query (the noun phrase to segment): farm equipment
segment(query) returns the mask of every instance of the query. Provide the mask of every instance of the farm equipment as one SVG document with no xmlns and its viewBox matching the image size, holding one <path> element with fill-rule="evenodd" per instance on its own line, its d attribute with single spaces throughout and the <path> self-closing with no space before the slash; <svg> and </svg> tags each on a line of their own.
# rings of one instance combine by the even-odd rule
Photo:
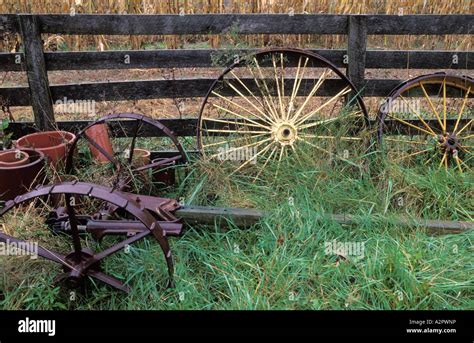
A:
<svg viewBox="0 0 474 343">
<path fill-rule="evenodd" d="M 173 284 L 173 260 L 167 237 L 182 235 L 184 223 L 209 224 L 231 220 L 238 226 L 252 225 L 265 214 L 256 210 L 183 207 L 174 199 L 135 194 L 138 190 L 133 183 L 138 177 L 148 187 L 153 179 L 167 185 L 173 184 L 176 166 L 184 166 L 188 160 L 185 150 L 173 132 L 159 122 L 143 115 L 128 113 L 105 116 L 81 129 L 70 144 L 66 160 L 66 174 L 80 176 L 81 181 L 66 182 L 38 187 L 7 202 L 0 214 L 4 218 L 11 212 L 34 209 L 52 233 L 69 234 L 74 250 L 61 253 L 52 248 L 38 247 L 38 255 L 63 266 L 63 273 L 57 278 L 73 288 L 81 285 L 88 276 L 127 292 L 128 286 L 116 278 L 103 272 L 101 261 L 150 235 L 158 241 L 166 261 L 169 287 Z M 330 158 L 346 163 L 349 159 L 333 152 L 337 143 L 338 149 L 367 145 L 370 140 L 370 121 L 365 105 L 351 81 L 334 65 L 319 55 L 295 49 L 270 49 L 238 60 L 225 70 L 213 83 L 202 104 L 197 125 L 197 143 L 204 159 L 214 159 L 225 153 L 254 149 L 259 150 L 234 167 L 231 174 L 248 170 L 255 182 L 268 165 L 275 163 L 278 169 L 285 155 L 293 154 L 298 160 L 306 145 L 318 152 L 317 157 L 322 160 Z M 404 160 L 429 152 L 433 153 L 425 163 L 432 161 L 446 167 L 453 162 L 461 172 L 469 167 L 472 142 L 472 109 L 473 79 L 438 73 L 409 80 L 393 90 L 379 113 L 378 139 L 390 158 Z M 98 253 L 84 247 L 82 237 L 88 233 L 98 242 L 108 235 L 124 238 Z M 420 225 L 455 231 L 471 229 L 473 223 L 425 221 Z M 155 151 L 158 146 L 174 149 L 167 157 L 148 156 L 147 150 Z M 396 99 L 404 101 L 416 118 L 405 117 L 408 111 L 396 109 L 392 106 Z M 7 233 L 9 229 L 4 227 L 0 242 L 27 243 Z M 409 100 L 419 97 L 425 100 L 425 106 L 413 112 Z M 354 218 L 336 214 L 333 219 L 343 224 L 351 224 Z M 92 138 L 91 129 L 107 134 L 105 140 Z M 432 98 L 438 94 L 442 109 L 440 113 Z M 135 162 L 135 154 L 145 152 L 140 162 Z M 258 158 L 264 161 L 255 166 L 250 163 Z M 105 176 L 98 178 L 96 173 L 102 168 Z M 410 221 L 403 219 L 399 225 L 412 225 Z M 454 96 L 462 100 L 457 105 Z M 159 140 L 147 140 L 157 136 Z"/>
<path fill-rule="evenodd" d="M 356 142 L 360 145 L 367 144 L 369 121 L 368 113 L 363 101 L 354 85 L 335 65 L 319 55 L 306 51 L 295 49 L 282 48 L 266 50 L 240 59 L 227 68 L 213 83 L 202 104 L 198 121 L 198 130 L 197 134 L 198 146 L 204 158 L 211 159 L 225 159 L 222 154 L 240 153 L 242 162 L 231 173 L 236 173 L 247 167 L 253 170 L 252 176 L 255 181 L 272 161 L 279 166 L 284 158 L 291 151 L 299 161 L 305 146 L 318 152 L 317 159 L 322 160 L 334 159 L 347 162 L 348 158 L 334 152 L 348 149 Z M 258 158 L 265 162 L 249 167 Z"/>
<path fill-rule="evenodd" d="M 442 72 L 416 77 L 405 82 L 394 89 L 381 107 L 379 112 L 378 141 L 390 159 L 402 163 L 411 163 L 415 160 L 420 161 L 426 165 L 431 163 L 447 170 L 449 166 L 454 166 L 461 172 L 472 167 L 473 163 L 472 152 L 474 145 L 473 125 L 474 93 L 474 79 L 467 76 L 456 76 Z"/>
</svg>

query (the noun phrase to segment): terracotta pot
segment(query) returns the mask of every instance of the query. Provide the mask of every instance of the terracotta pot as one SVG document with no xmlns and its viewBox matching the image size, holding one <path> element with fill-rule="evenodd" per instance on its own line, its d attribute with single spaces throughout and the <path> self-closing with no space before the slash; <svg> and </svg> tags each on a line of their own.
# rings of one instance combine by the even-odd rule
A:
<svg viewBox="0 0 474 343">
<path fill-rule="evenodd" d="M 135 148 L 133 153 L 132 164 L 133 167 L 137 168 L 150 164 L 150 160 L 151 152 L 147 150 L 143 149 Z"/>
<path fill-rule="evenodd" d="M 175 169 L 171 167 L 175 166 L 175 162 L 173 161 L 166 164 L 159 166 L 159 170 L 152 170 L 153 181 L 157 183 L 163 184 L 165 186 L 170 186 L 174 184 L 176 179 L 175 173 Z M 155 163 L 165 159 L 163 158 L 157 158 L 152 161 L 152 163 Z"/>
<path fill-rule="evenodd" d="M 26 192 L 30 189 L 38 184 L 42 184 L 45 180 L 44 165 L 45 167 L 45 156 L 41 151 L 30 149 L 20 149 L 20 151 L 28 155 L 26 163 L 27 164 L 7 167 L 0 166 L 0 200 L 9 200 L 14 198 L 17 196 Z M 9 152 L 17 153 L 17 149 L 4 151 Z"/>
<path fill-rule="evenodd" d="M 64 162 L 68 149 L 69 144 L 75 139 L 75 135 L 69 132 L 63 131 L 47 131 L 45 132 L 40 132 L 31 134 L 24 136 L 16 141 L 16 147 L 21 149 L 28 148 L 34 149 L 44 153 L 52 167 L 57 168 Z"/>
<path fill-rule="evenodd" d="M 12 150 L 8 151 L 0 152 L 0 167 L 14 167 L 21 166 L 27 164 L 29 160 L 29 156 L 26 152 L 19 150 Z"/>
<path fill-rule="evenodd" d="M 84 132 L 85 134 L 97 143 L 101 147 L 111 156 L 114 156 L 112 145 L 110 140 L 108 128 L 106 124 L 98 124 L 92 126 Z M 101 163 L 111 162 L 107 157 L 91 144 L 89 144 L 89 148 L 95 160 Z"/>
</svg>

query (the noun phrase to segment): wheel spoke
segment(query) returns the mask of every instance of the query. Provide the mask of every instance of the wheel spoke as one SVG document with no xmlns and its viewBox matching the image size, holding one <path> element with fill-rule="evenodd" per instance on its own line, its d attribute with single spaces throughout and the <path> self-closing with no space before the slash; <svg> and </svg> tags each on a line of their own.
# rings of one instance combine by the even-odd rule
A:
<svg viewBox="0 0 474 343">
<path fill-rule="evenodd" d="M 447 126 L 447 106 L 446 101 L 447 103 L 446 92 L 446 79 L 444 79 L 443 82 L 443 122 L 445 129 Z"/>
<path fill-rule="evenodd" d="M 455 160 L 458 167 L 461 173 L 462 171 L 463 173 L 463 170 L 461 166 L 461 162 L 460 158 L 456 155 L 453 156 L 453 157 Z"/>
<path fill-rule="evenodd" d="M 471 87 L 469 87 L 463 100 L 463 102 L 456 121 L 455 126 L 453 130 L 453 132 L 456 132 L 458 126 L 464 110 L 465 106 L 467 102 L 468 97 L 470 93 Z"/>
<path fill-rule="evenodd" d="M 423 132 L 429 135 L 437 137 L 436 136 L 436 134 L 433 134 L 433 133 L 426 130 L 410 123 L 405 121 L 406 120 L 401 119 L 391 115 L 392 114 L 388 114 L 390 117 L 406 125 Z"/>
<path fill-rule="evenodd" d="M 468 123 L 457 132 L 457 136 L 458 135 L 462 132 L 468 127 L 471 125 L 474 120 L 474 119 L 471 119 Z M 472 136 L 467 136 L 469 137 L 473 136 L 471 135 Z M 464 138 L 466 138 L 465 136 Z"/>
<path fill-rule="evenodd" d="M 386 142 L 387 141 L 399 142 L 404 143 L 418 145 L 426 145 L 431 144 L 428 142 L 421 142 L 406 140 L 401 140 L 390 138 L 385 138 Z"/>
<path fill-rule="evenodd" d="M 361 168 L 361 166 L 353 162 L 341 157 L 336 154 L 334 154 L 331 152 L 306 140 L 298 137 L 297 139 L 325 153 L 332 157 L 334 157 L 338 159 L 354 166 L 358 168 Z"/>
<path fill-rule="evenodd" d="M 316 109 L 317 110 L 312 111 L 305 115 L 297 122 L 296 121 L 296 125 L 300 125 L 301 124 L 328 105 L 340 97 L 343 96 L 351 91 L 350 87 L 346 87 L 330 99 L 325 103 Z"/>
<path fill-rule="evenodd" d="M 270 143 L 264 148 L 254 155 L 249 159 L 242 164 L 235 170 L 229 175 L 231 175 L 237 172 L 247 165 L 255 159 L 261 154 L 262 154 L 270 148 L 274 142 Z M 263 144 L 263 141 L 262 142 Z"/>
<path fill-rule="evenodd" d="M 248 70 L 249 70 L 260 93 L 263 100 L 266 105 L 271 116 L 273 117 L 272 122 L 277 122 L 279 119 L 277 113 L 273 111 L 273 109 L 265 94 L 263 90 L 263 86 L 258 82 L 257 78 L 254 73 L 254 72 L 251 68 L 247 66 Z"/>
<path fill-rule="evenodd" d="M 430 149 L 426 149 L 424 150 L 418 151 L 414 153 L 409 154 L 405 156 L 396 159 L 393 161 L 397 161 L 401 160 L 414 156 L 427 152 L 433 150 L 433 148 L 428 148 Z"/>
<path fill-rule="evenodd" d="M 301 131 L 302 130 L 316 126 L 329 123 L 342 119 L 346 119 L 349 117 L 356 117 L 361 112 L 356 112 L 356 113 L 351 115 L 345 116 L 341 116 L 341 115 L 336 117 L 322 120 L 317 121 L 303 125 L 302 125 L 298 127 Z"/>
<path fill-rule="evenodd" d="M 255 146 L 258 146 L 272 139 L 273 138 L 270 138 L 262 140 L 252 143 L 246 145 L 233 148 L 230 149 L 225 152 L 229 153 L 238 150 Z M 212 155 L 208 158 L 212 158 L 216 157 L 222 153 L 217 153 Z"/>
<path fill-rule="evenodd" d="M 428 130 L 429 131 L 434 135 L 436 135 L 436 134 L 432 129 L 425 121 L 419 113 L 415 110 L 412 107 L 405 98 L 401 94 L 400 97 L 405 103 L 408 107 L 419 119 L 425 126 Z M 446 126 L 447 125 L 443 126 L 446 127 Z"/>
<path fill-rule="evenodd" d="M 291 110 L 294 108 L 294 101 L 296 96 L 299 89 L 299 86 L 301 82 L 302 77 L 303 77 L 306 66 L 309 59 L 307 57 L 305 60 L 301 77 L 299 79 L 299 74 L 301 66 L 301 56 L 300 56 L 296 73 L 294 81 L 291 95 L 289 104 L 288 105 L 288 109 L 286 118 L 289 118 Z"/>
<path fill-rule="evenodd" d="M 280 53 L 281 75 L 281 91 L 283 101 L 285 98 L 285 91 L 284 74 L 285 74 L 284 70 L 284 62 L 283 53 Z M 285 114 L 286 114 L 285 108 L 283 106 L 282 111 L 283 118 L 284 116 L 286 120 L 288 119 Z"/>
<path fill-rule="evenodd" d="M 331 72 L 327 69 L 326 68 L 308 95 L 303 103 L 295 114 L 291 119 L 292 122 L 296 122 L 298 118 L 304 109 L 308 102 L 314 95 L 319 89 L 326 79 L 327 75 Z"/>
<path fill-rule="evenodd" d="M 423 83 L 419 82 L 421 83 L 419 83 L 421 87 L 425 97 L 427 100 L 429 104 L 439 123 L 444 134 L 446 131 L 446 126 L 444 125 L 443 124 L 439 115 L 435 107 L 425 89 Z"/>
<path fill-rule="evenodd" d="M 263 84 L 268 96 L 269 101 L 268 101 L 272 108 L 273 108 L 276 118 L 280 118 L 278 116 L 278 112 L 274 104 L 273 98 L 267 84 L 265 80 L 265 78 L 261 69 L 258 62 L 255 57 L 253 59 L 258 71 Z"/>
<path fill-rule="evenodd" d="M 300 134 L 301 136 L 309 138 L 328 139 L 348 140 L 351 141 L 355 140 L 356 141 L 362 140 L 362 138 L 358 137 L 343 137 L 319 135 L 305 134 Z"/>
<path fill-rule="evenodd" d="M 439 168 L 441 168 L 441 167 L 446 160 L 447 163 L 447 159 L 448 155 L 447 151 L 445 151 L 439 165 Z"/>
<path fill-rule="evenodd" d="M 232 133 L 247 134 L 251 133 L 260 134 L 270 134 L 270 132 L 262 131 L 247 131 L 233 130 L 229 130 L 211 129 L 203 129 L 203 131 L 210 132 L 214 132 L 219 133 L 217 132 L 228 133 Z"/>
<path fill-rule="evenodd" d="M 280 104 L 280 108 L 282 119 L 284 116 L 284 111 L 282 99 L 282 94 L 280 88 L 280 84 L 277 71 L 277 67 L 274 54 L 272 54 L 272 61 L 274 69 L 274 73 L 277 91 L 279 106 Z"/>
<path fill-rule="evenodd" d="M 262 111 L 249 100 L 248 97 L 244 96 L 235 86 L 230 83 L 230 81 L 227 81 L 227 84 L 245 100 L 260 113 L 265 116 L 266 116 L 264 112 Z"/>
<path fill-rule="evenodd" d="M 236 103 L 220 94 L 214 91 L 211 93 L 219 97 L 229 103 L 244 111 L 257 118 L 265 122 L 272 123 L 273 123 L 273 119 L 270 118 L 266 116 L 266 114 L 261 111 L 257 108 L 257 109 L 263 116 L 263 118 L 250 111 L 244 107 Z M 249 120 L 250 121 L 251 120 L 247 118 L 247 120 Z"/>
<path fill-rule="evenodd" d="M 270 154 L 267 158 L 265 162 L 260 169 L 260 170 L 255 177 L 254 180 L 258 178 L 259 176 L 263 171 L 268 163 L 269 162 L 276 151 L 278 147 L 276 144 L 275 146 L 272 150 Z"/>
<path fill-rule="evenodd" d="M 254 138 L 261 137 L 267 134 L 267 133 L 263 134 L 262 134 L 250 136 L 237 138 L 230 140 L 226 140 L 209 144 L 203 144 L 202 146 L 207 148 L 208 147 L 216 146 L 226 144 L 237 141 Z"/>
<path fill-rule="evenodd" d="M 222 107 L 218 105 L 212 104 L 215 107 L 228 113 L 236 116 L 237 117 L 248 121 L 250 123 L 242 122 L 232 121 L 225 119 L 220 119 L 207 117 L 203 117 L 203 120 L 209 121 L 213 121 L 232 124 L 236 125 L 240 125 L 253 127 L 257 127 L 269 130 L 271 130 L 271 127 L 260 124 L 259 123 L 244 117 L 235 112 L 229 110 Z"/>
</svg>

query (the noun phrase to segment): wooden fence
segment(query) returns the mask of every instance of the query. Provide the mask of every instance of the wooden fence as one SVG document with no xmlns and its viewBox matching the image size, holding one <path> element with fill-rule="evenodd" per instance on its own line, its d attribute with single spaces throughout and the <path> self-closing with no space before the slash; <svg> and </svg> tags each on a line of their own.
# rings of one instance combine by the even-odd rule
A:
<svg viewBox="0 0 474 343">
<path fill-rule="evenodd" d="M 35 119 L 34 123 L 26 122 L 12 123 L 9 128 L 15 137 L 30 131 L 34 128 L 44 130 L 56 125 L 60 128 L 74 131 L 86 125 L 87 121 L 54 122 L 53 102 L 64 98 L 103 101 L 185 97 L 203 97 L 214 79 L 192 78 L 169 80 L 117 81 L 58 85 L 49 85 L 47 72 L 53 70 L 75 70 L 152 68 L 213 67 L 212 54 L 222 52 L 222 49 L 122 51 L 84 52 L 43 52 L 41 33 L 95 35 L 170 35 L 193 34 L 223 34 L 231 32 L 242 34 L 319 34 L 324 35 L 341 34 L 348 35 L 348 45 L 346 50 L 313 50 L 340 67 L 345 67 L 349 77 L 365 96 L 377 96 L 384 97 L 402 80 L 388 79 L 365 79 L 365 70 L 373 68 L 388 69 L 474 69 L 474 61 L 469 51 L 367 50 L 367 35 L 419 35 L 472 34 L 474 27 L 474 15 L 380 15 L 244 14 L 174 15 L 62 15 L 0 14 L 0 33 L 20 33 L 24 49 L 24 53 L 0 53 L 0 71 L 26 71 L 29 87 L 0 87 L 0 103 L 9 106 L 32 106 Z M 163 123 L 171 128 L 178 136 L 193 136 L 196 131 L 196 119 L 163 119 Z M 334 90 L 329 86 L 323 91 L 330 95 Z M 242 55 L 252 50 L 241 50 Z M 129 56 L 127 64 L 124 56 Z"/>
</svg>

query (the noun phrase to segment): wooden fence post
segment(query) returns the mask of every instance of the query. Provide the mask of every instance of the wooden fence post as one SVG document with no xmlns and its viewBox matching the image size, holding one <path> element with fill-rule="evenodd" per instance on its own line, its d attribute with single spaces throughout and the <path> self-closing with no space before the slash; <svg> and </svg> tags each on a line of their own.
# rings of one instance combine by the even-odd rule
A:
<svg viewBox="0 0 474 343">
<path fill-rule="evenodd" d="M 52 97 L 50 91 L 48 78 L 42 44 L 41 35 L 36 15 L 18 15 L 20 25 L 26 66 L 30 97 L 35 119 L 36 126 L 41 130 L 52 130 L 55 126 L 55 122 Z"/>
<path fill-rule="evenodd" d="M 348 24 L 348 47 L 347 54 L 348 60 L 347 75 L 359 91 L 365 86 L 365 68 L 366 58 L 367 36 L 367 18 L 363 15 L 349 15 Z"/>
</svg>

